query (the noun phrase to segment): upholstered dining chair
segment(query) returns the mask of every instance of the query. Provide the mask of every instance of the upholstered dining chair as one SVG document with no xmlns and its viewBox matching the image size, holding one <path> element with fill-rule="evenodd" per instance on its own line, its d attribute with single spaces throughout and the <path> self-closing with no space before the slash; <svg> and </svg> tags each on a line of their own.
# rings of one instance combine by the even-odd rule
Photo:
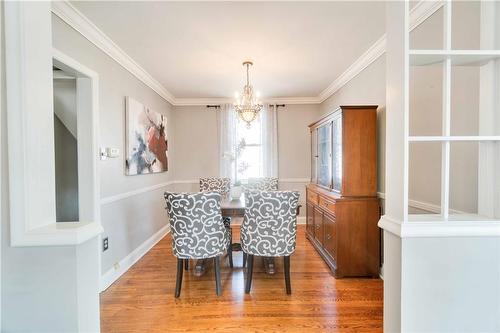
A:
<svg viewBox="0 0 500 333">
<path fill-rule="evenodd" d="M 243 186 L 246 191 L 278 191 L 278 178 L 274 177 L 260 177 L 256 178 L 249 178 L 248 183 Z M 243 267 L 245 267 L 247 260 L 247 256 L 245 252 L 243 252 Z M 265 267 L 272 270 L 267 273 L 274 274 L 274 264 Z M 268 260 L 268 258 L 264 258 L 264 260 Z"/>
<path fill-rule="evenodd" d="M 253 269 L 253 262 L 254 256 L 271 257 L 284 257 L 284 270 L 287 294 L 291 294 L 290 269 L 290 257 L 295 250 L 296 246 L 297 218 L 297 209 L 299 197 L 299 192 L 295 191 L 249 191 L 245 193 L 246 209 L 243 222 L 241 228 L 241 245 L 244 252 L 248 256 L 247 269 L 247 275 L 245 292 L 249 293 L 251 288 Z"/>
<path fill-rule="evenodd" d="M 164 197 L 166 201 L 167 209 L 169 217 L 172 237 L 172 245 L 173 253 L 177 258 L 177 272 L 175 294 L 176 298 L 180 296 L 184 264 L 185 261 L 191 259 L 206 259 L 213 258 L 214 260 L 216 287 L 216 293 L 219 297 L 221 293 L 220 270 L 220 257 L 228 248 L 230 241 L 229 235 L 223 223 L 220 209 L 221 195 L 215 192 L 203 192 L 191 194 L 185 193 L 177 193 L 165 192 Z"/>
<path fill-rule="evenodd" d="M 199 181 L 200 191 L 211 191 L 220 193 L 224 197 L 228 197 L 231 187 L 231 178 L 209 177 L 201 177 Z M 229 217 L 223 217 L 223 221 L 225 226 L 229 233 L 230 240 L 232 240 L 231 218 Z M 228 247 L 227 253 L 228 253 L 230 267 L 233 268 L 232 245 L 231 241 Z"/>
<path fill-rule="evenodd" d="M 278 178 L 274 177 L 264 177 L 260 178 L 249 178 L 248 180 L 248 184 L 244 185 L 245 190 L 249 190 L 270 191 L 277 191 L 278 189 Z"/>
</svg>

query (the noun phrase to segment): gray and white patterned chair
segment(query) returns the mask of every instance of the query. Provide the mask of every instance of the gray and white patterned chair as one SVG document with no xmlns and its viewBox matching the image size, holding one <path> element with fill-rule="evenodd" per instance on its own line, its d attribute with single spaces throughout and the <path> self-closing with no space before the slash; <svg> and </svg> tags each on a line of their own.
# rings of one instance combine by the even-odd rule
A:
<svg viewBox="0 0 500 333">
<path fill-rule="evenodd" d="M 200 183 L 200 191 L 214 191 L 219 193 L 223 196 L 227 196 L 229 194 L 231 186 L 231 179 L 229 178 L 211 177 L 203 177 L 199 179 Z"/>
<path fill-rule="evenodd" d="M 274 177 L 262 177 L 258 178 L 249 178 L 248 183 L 243 186 L 245 191 L 245 192 L 250 191 L 278 191 L 278 178 Z M 275 274 L 275 268 L 274 261 L 269 258 L 264 258 L 264 266 L 268 274 Z M 247 257 L 246 253 L 243 253 L 243 266 L 246 266 Z"/>
<path fill-rule="evenodd" d="M 244 185 L 245 190 L 249 190 L 270 191 L 277 191 L 278 189 L 278 178 L 274 177 L 265 177 L 261 178 L 249 178 L 248 180 L 248 184 Z"/>
<path fill-rule="evenodd" d="M 177 264 L 177 276 L 176 281 L 175 298 L 179 297 L 182 283 L 183 270 L 185 261 L 191 259 L 203 259 L 214 258 L 216 289 L 217 296 L 221 294 L 220 271 L 220 257 L 228 248 L 230 241 L 229 235 L 223 223 L 220 209 L 221 195 L 215 192 L 203 192 L 191 194 L 185 193 L 175 193 L 165 192 L 164 197 L 166 201 L 169 218 L 172 237 L 172 247 L 174 256 L 178 257 Z"/>
<path fill-rule="evenodd" d="M 203 177 L 199 179 L 200 191 L 212 191 L 220 193 L 224 197 L 228 196 L 231 188 L 231 178 L 209 177 Z M 229 233 L 231 240 L 232 238 L 231 221 L 231 217 L 223 217 L 223 221 L 225 226 Z M 228 250 L 228 254 L 230 267 L 233 268 L 232 249 L 231 241 Z"/>
<path fill-rule="evenodd" d="M 250 293 L 252 277 L 253 269 L 253 256 L 272 257 L 284 257 L 284 268 L 287 294 L 291 294 L 290 273 L 290 255 L 295 251 L 296 245 L 297 219 L 297 209 L 299 197 L 299 192 L 295 191 L 249 191 L 245 193 L 246 209 L 243 222 L 241 228 L 241 242 L 242 250 L 248 255 L 247 272 L 247 278 L 245 292 Z"/>
</svg>

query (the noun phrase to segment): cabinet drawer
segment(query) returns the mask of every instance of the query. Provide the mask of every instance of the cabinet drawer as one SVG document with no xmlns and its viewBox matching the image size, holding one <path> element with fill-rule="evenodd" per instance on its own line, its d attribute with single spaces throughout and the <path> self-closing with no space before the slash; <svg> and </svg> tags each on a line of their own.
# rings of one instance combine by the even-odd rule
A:
<svg viewBox="0 0 500 333">
<path fill-rule="evenodd" d="M 312 192 L 308 190 L 307 193 L 307 201 L 313 204 L 317 205 L 318 203 L 318 194 L 314 192 Z"/>
<path fill-rule="evenodd" d="M 322 208 L 335 215 L 335 203 L 334 201 L 326 200 L 325 198 L 321 197 L 319 197 L 319 206 Z"/>
</svg>

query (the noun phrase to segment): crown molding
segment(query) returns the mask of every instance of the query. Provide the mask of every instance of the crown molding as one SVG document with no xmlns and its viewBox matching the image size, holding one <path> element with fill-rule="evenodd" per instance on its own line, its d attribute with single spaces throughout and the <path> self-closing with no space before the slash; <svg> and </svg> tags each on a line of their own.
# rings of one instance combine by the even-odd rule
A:
<svg viewBox="0 0 500 333">
<path fill-rule="evenodd" d="M 234 102 L 229 98 L 177 98 L 164 87 L 158 81 L 127 54 L 93 23 L 72 5 L 67 1 L 52 1 L 52 12 L 96 46 L 167 101 L 174 106 L 198 106 L 210 104 L 223 104 Z M 279 104 L 320 104 L 334 94 L 386 52 L 386 35 L 384 34 L 345 71 L 333 82 L 317 96 L 309 97 L 282 97 L 265 99 L 264 103 Z M 410 12 L 410 31 L 415 28 L 443 6 L 443 1 L 419 1 Z"/>
<path fill-rule="evenodd" d="M 385 34 L 380 38 L 344 72 L 331 84 L 326 89 L 322 91 L 318 97 L 319 102 L 321 103 L 334 94 L 376 60 L 386 52 L 386 34 Z M 409 27 L 410 25 L 410 31 L 414 29 L 428 18 L 440 8 L 443 6 L 443 1 L 420 1 L 411 9 Z"/>
<path fill-rule="evenodd" d="M 319 94 L 318 98 L 321 103 L 341 89 L 345 85 L 381 56 L 385 53 L 386 47 L 386 36 L 385 34 L 379 39 L 365 52 L 352 64 L 333 82 L 324 90 Z"/>
<path fill-rule="evenodd" d="M 96 46 L 145 84 L 167 101 L 173 105 L 175 101 L 175 97 L 168 91 L 143 68 L 136 62 L 123 50 L 116 44 L 103 32 L 83 14 L 71 4 L 67 1 L 52 1 L 52 12 Z"/>
<path fill-rule="evenodd" d="M 228 98 L 176 98 L 173 104 L 175 106 L 202 106 L 216 104 L 232 104 L 235 100 Z M 318 97 L 281 97 L 279 98 L 273 98 L 263 99 L 263 103 L 270 104 L 286 104 L 290 105 L 295 104 L 320 104 Z"/>
<path fill-rule="evenodd" d="M 409 14 L 410 16 L 410 23 L 409 25 L 410 31 L 414 29 L 428 18 L 444 5 L 444 1 L 420 1 L 411 9 Z"/>
</svg>

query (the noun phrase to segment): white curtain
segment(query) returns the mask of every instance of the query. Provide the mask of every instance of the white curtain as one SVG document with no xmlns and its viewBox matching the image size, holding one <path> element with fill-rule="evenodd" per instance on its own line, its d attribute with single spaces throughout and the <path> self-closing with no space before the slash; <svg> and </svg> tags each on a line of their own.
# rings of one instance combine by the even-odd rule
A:
<svg viewBox="0 0 500 333">
<path fill-rule="evenodd" d="M 219 173 L 220 177 L 229 177 L 234 183 L 235 173 L 235 169 L 234 165 L 235 161 L 236 133 L 236 113 L 232 104 L 223 104 L 218 113 L 218 127 L 219 149 Z"/>
<path fill-rule="evenodd" d="M 278 136 L 277 109 L 276 105 L 265 105 L 262 111 L 261 118 L 262 129 L 261 133 L 262 133 L 263 175 L 265 177 L 278 177 Z"/>
</svg>

